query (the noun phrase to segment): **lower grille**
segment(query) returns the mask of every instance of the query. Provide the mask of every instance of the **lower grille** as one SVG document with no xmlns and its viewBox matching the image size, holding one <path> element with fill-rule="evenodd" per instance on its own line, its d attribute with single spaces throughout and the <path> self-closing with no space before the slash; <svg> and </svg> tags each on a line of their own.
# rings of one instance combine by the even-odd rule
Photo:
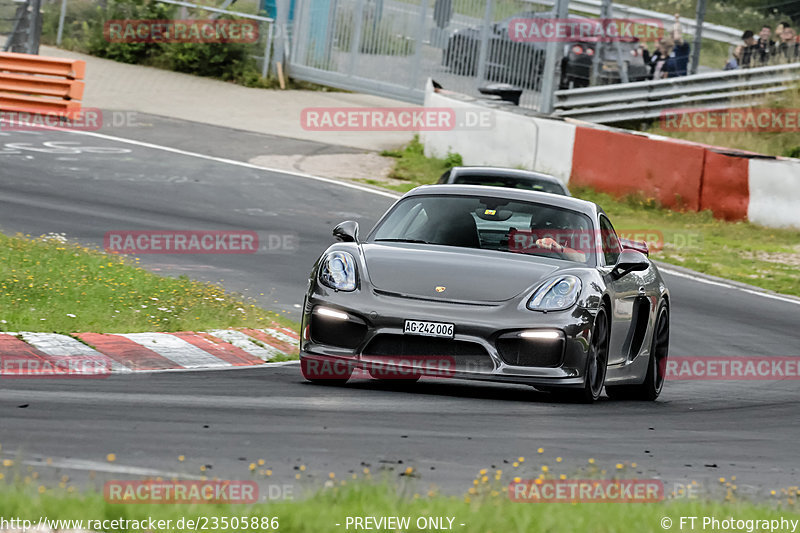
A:
<svg viewBox="0 0 800 533">
<path fill-rule="evenodd" d="M 521 338 L 514 335 L 500 337 L 496 343 L 496 348 L 501 359 L 507 364 L 517 366 L 546 367 L 556 367 L 561 364 L 564 347 L 564 342 L 560 339 L 555 341 L 551 340 L 545 341 Z"/>
<path fill-rule="evenodd" d="M 493 361 L 485 349 L 480 344 L 464 341 L 409 335 L 379 334 L 374 337 L 363 351 L 363 355 L 369 357 L 380 357 L 407 356 L 417 358 L 431 357 L 452 358 L 456 371 L 483 372 L 488 372 L 494 369 Z"/>
</svg>

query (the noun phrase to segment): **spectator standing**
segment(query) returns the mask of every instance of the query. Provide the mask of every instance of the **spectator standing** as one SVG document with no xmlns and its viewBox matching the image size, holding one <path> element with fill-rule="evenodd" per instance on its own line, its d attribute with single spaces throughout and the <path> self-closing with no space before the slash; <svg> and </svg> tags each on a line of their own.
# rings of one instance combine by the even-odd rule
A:
<svg viewBox="0 0 800 533">
<path fill-rule="evenodd" d="M 651 79 L 656 80 L 671 77 L 684 76 L 688 74 L 688 65 L 690 53 L 690 45 L 684 41 L 678 14 L 676 13 L 672 36 L 666 35 L 659 40 L 655 51 L 651 54 L 644 48 L 643 55 L 645 63 L 649 66 Z"/>
<path fill-rule="evenodd" d="M 645 49 L 643 51 L 643 58 L 646 64 L 649 68 L 650 79 L 656 80 L 664 78 L 664 65 L 669 55 L 671 54 L 674 47 L 674 42 L 671 37 L 664 35 L 657 43 L 655 51 L 651 54 Z"/>
<path fill-rule="evenodd" d="M 776 44 L 771 37 L 772 31 L 769 25 L 764 25 L 760 30 L 755 52 L 756 52 L 754 60 L 761 66 L 768 64 L 775 55 L 776 51 Z"/>
<path fill-rule="evenodd" d="M 791 26 L 790 24 L 784 22 L 781 36 L 781 41 L 777 48 L 777 54 L 779 62 L 788 62 L 788 63 L 800 61 L 800 43 L 797 42 L 795 30 Z"/>
<path fill-rule="evenodd" d="M 681 27 L 679 14 L 675 14 L 675 20 L 672 37 L 674 44 L 673 48 L 666 61 L 663 70 L 666 74 L 664 77 L 675 77 L 686 76 L 688 73 L 688 67 L 691 48 L 688 42 L 683 39 L 683 33 Z"/>
<path fill-rule="evenodd" d="M 758 45 L 752 30 L 745 30 L 742 36 L 743 45 L 740 45 L 740 57 L 739 64 L 740 68 L 748 68 L 752 67 L 758 54 Z"/>
</svg>

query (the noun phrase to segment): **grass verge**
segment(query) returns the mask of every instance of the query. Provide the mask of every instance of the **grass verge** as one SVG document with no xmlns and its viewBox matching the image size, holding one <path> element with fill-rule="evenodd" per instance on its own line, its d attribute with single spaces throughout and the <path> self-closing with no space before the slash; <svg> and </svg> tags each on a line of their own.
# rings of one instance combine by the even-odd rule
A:
<svg viewBox="0 0 800 533">
<path fill-rule="evenodd" d="M 218 285 L 193 281 L 184 276 L 178 278 L 162 277 L 148 272 L 137 266 L 134 260 L 67 242 L 59 235 L 34 238 L 0 235 L 0 331 L 36 331 L 66 333 L 87 331 L 109 333 L 182 331 L 237 327 L 265 327 L 276 321 L 283 325 L 297 328 L 296 324 L 258 307 L 252 302 L 238 295 L 230 294 Z"/>
<path fill-rule="evenodd" d="M 221 530 L 275 529 L 284 532 L 344 532 L 347 517 L 409 517 L 411 526 L 403 531 L 430 530 L 417 528 L 418 517 L 452 517 L 453 530 L 478 533 L 507 532 L 584 532 L 603 533 L 621 532 L 656 533 L 671 529 L 680 531 L 680 517 L 698 516 L 697 530 L 705 517 L 728 518 L 747 520 L 797 520 L 800 516 L 795 507 L 781 508 L 745 503 L 719 503 L 703 501 L 670 501 L 650 504 L 588 503 L 527 504 L 510 502 L 505 496 L 495 497 L 492 501 L 440 496 L 415 497 L 412 482 L 398 486 L 356 483 L 325 489 L 306 499 L 251 505 L 198 504 L 192 505 L 136 504 L 107 504 L 99 493 L 69 494 L 65 491 L 12 489 L 1 491 L 0 514 L 7 519 L 13 517 L 37 522 L 42 517 L 52 520 L 82 520 L 84 528 L 99 531 L 133 531 L 154 530 L 162 533 L 197 529 L 179 525 L 180 519 L 208 520 L 209 528 L 225 519 L 248 523 L 255 517 L 260 527 L 225 527 Z M 139 527 L 129 523 L 116 528 L 110 523 L 94 522 L 115 519 L 136 520 L 144 523 Z M 154 527 L 147 522 L 151 520 L 170 520 Z M 260 526 L 274 519 L 273 527 Z M 666 517 L 671 520 L 671 527 L 664 526 Z M 78 524 L 73 524 L 59 529 L 74 529 Z"/>
<path fill-rule="evenodd" d="M 800 296 L 800 231 L 768 228 L 744 222 L 730 222 L 714 219 L 710 212 L 677 212 L 662 208 L 654 200 L 634 196 L 618 198 L 586 188 L 572 190 L 573 196 L 598 203 L 607 212 L 618 231 L 638 240 L 650 240 L 652 249 L 654 235 L 661 243 L 658 248 L 652 250 L 651 257 L 664 262 L 682 266 L 704 273 L 746 283 L 785 294 Z M 398 158 L 392 177 L 407 180 L 407 183 L 387 187 L 404 193 L 417 186 L 436 182 L 441 174 L 461 159 L 457 154 L 448 155 L 448 160 L 425 158 L 420 142 L 416 139 L 403 150 L 386 154 Z M 372 184 L 386 186 L 378 181 Z"/>
<path fill-rule="evenodd" d="M 773 156 L 800 157 L 800 139 L 795 128 L 787 126 L 784 131 L 766 132 L 753 129 L 742 131 L 708 131 L 696 130 L 674 131 L 662 128 L 659 121 L 655 121 L 643 129 L 650 133 L 716 146 L 721 146 L 754 152 Z M 754 107 L 775 110 L 787 116 L 792 114 L 792 110 L 800 109 L 800 87 L 787 91 L 781 96 L 761 105 Z"/>
</svg>

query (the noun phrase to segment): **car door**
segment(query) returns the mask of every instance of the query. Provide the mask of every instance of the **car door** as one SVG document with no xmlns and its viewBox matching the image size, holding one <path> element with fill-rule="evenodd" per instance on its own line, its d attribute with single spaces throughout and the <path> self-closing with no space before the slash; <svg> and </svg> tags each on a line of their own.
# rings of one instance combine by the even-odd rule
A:
<svg viewBox="0 0 800 533">
<path fill-rule="evenodd" d="M 637 309 L 637 300 L 640 296 L 639 289 L 642 285 L 640 276 L 635 272 L 629 273 L 616 280 L 611 275 L 611 271 L 618 260 L 622 249 L 617 235 L 610 221 L 604 214 L 600 214 L 599 219 L 602 247 L 602 261 L 604 262 L 606 283 L 610 290 L 610 295 L 612 299 L 611 320 L 611 333 L 609 345 L 609 365 L 623 364 L 628 358 L 633 334 L 634 316 Z"/>
</svg>

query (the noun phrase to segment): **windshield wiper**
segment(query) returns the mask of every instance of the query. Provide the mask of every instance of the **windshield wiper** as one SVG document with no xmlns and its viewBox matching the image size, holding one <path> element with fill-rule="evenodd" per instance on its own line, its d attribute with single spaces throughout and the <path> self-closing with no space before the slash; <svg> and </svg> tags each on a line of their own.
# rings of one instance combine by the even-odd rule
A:
<svg viewBox="0 0 800 533">
<path fill-rule="evenodd" d="M 375 242 L 397 242 L 408 243 L 429 244 L 433 244 L 427 241 L 418 239 L 396 238 L 385 238 L 381 239 L 375 239 Z"/>
</svg>

